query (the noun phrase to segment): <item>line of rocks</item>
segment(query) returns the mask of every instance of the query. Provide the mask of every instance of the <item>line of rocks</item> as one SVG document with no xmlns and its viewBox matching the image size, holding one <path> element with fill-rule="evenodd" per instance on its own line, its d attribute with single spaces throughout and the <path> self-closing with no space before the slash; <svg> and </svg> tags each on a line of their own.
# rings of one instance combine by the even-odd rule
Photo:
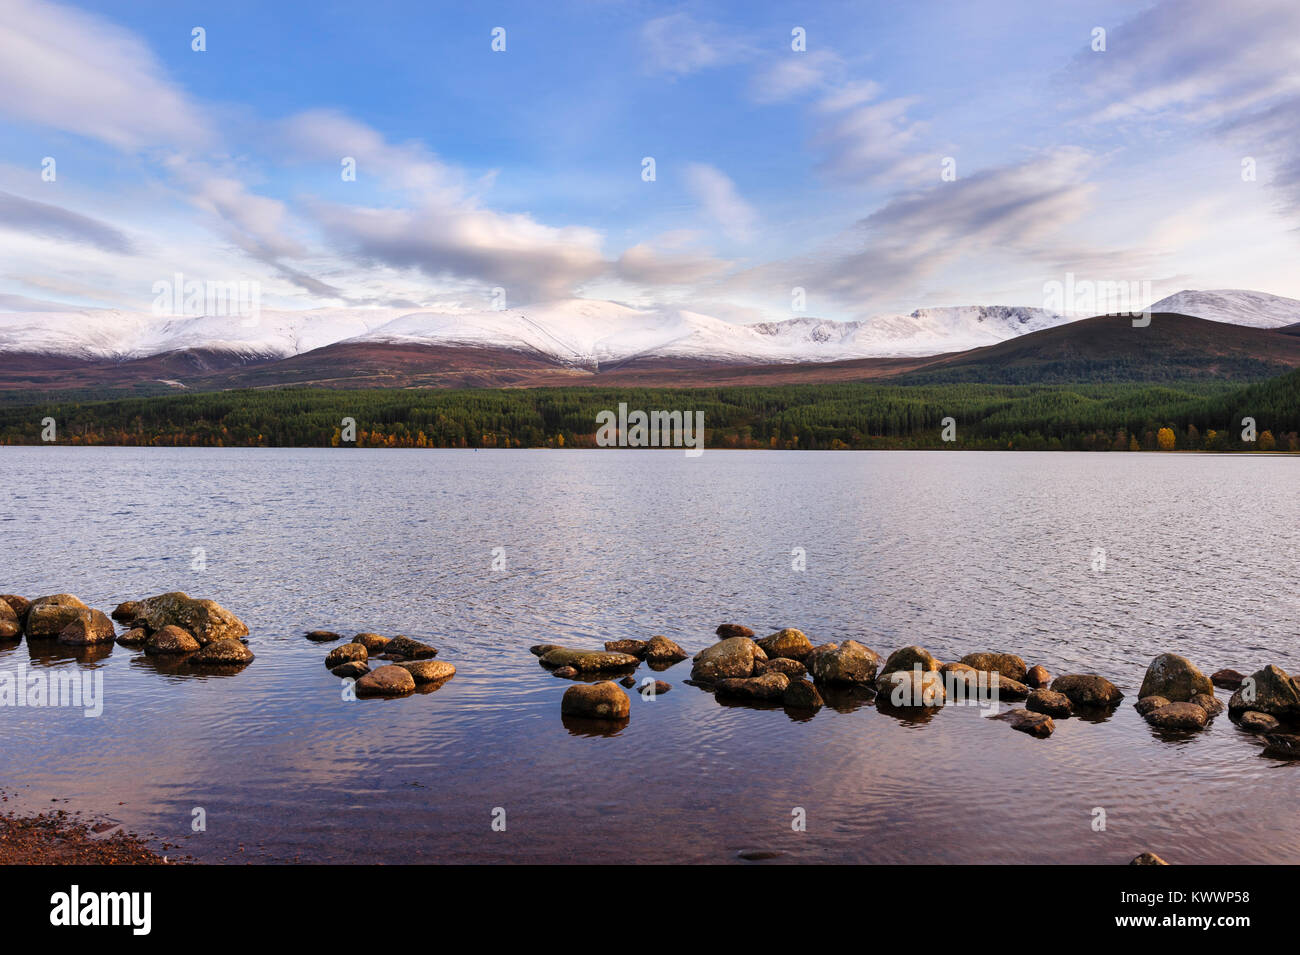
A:
<svg viewBox="0 0 1300 955">
<path fill-rule="evenodd" d="M 437 690 L 455 675 L 457 669 L 451 663 L 434 659 L 440 651 L 432 645 L 401 635 L 390 638 L 371 632 L 363 632 L 331 649 L 325 659 L 325 665 L 334 676 L 353 681 L 352 690 L 358 698 L 389 698 L 409 696 L 418 689 L 425 693 Z M 307 638 L 315 642 L 329 642 L 343 640 L 342 636 L 331 631 L 318 630 L 306 633 Z M 372 669 L 370 663 L 377 660 L 390 661 Z"/>
<path fill-rule="evenodd" d="M 646 640 L 626 639 L 606 642 L 604 651 L 567 648 L 556 644 L 538 644 L 529 649 L 555 677 L 578 681 L 566 689 L 561 701 L 561 715 L 568 720 L 593 720 L 617 726 L 630 719 L 630 698 L 623 688 L 636 686 L 636 678 L 631 674 L 644 662 L 653 670 L 662 670 L 684 660 L 689 656 L 678 644 L 661 634 Z M 643 693 L 653 697 L 671 691 L 671 684 L 660 680 L 647 680 Z M 619 682 L 599 677 L 620 677 Z"/>
</svg>

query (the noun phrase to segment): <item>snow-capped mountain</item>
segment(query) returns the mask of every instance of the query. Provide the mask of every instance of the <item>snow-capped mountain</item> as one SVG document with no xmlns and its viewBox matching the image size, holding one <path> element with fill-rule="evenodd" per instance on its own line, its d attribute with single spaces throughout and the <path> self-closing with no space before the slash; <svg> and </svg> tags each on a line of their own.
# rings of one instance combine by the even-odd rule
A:
<svg viewBox="0 0 1300 955">
<path fill-rule="evenodd" d="M 804 317 L 746 325 L 679 308 L 640 308 L 609 301 L 571 299 L 510 309 L 419 311 L 367 308 L 330 308 L 300 311 L 262 309 L 256 318 L 235 316 L 165 317 L 113 310 L 0 314 L 0 353 L 32 353 L 95 361 L 120 361 L 188 351 L 218 353 L 234 363 L 286 358 L 338 343 L 489 347 L 524 352 L 574 367 L 595 368 L 636 358 L 668 358 L 751 364 L 823 362 L 875 357 L 915 357 L 969 350 L 1065 323 L 1069 318 L 1040 308 L 1005 306 L 967 306 L 931 308 L 846 322 Z M 1209 292 L 1183 291 L 1152 306 L 1154 311 L 1175 311 L 1208 319 L 1271 329 L 1300 321 L 1300 301 L 1249 291 L 1226 290 Z"/>
<path fill-rule="evenodd" d="M 1201 291 L 1184 290 L 1167 297 L 1152 305 L 1151 312 L 1174 312 L 1213 321 L 1263 328 L 1275 328 L 1300 322 L 1300 300 L 1249 290 L 1226 289 Z"/>
</svg>

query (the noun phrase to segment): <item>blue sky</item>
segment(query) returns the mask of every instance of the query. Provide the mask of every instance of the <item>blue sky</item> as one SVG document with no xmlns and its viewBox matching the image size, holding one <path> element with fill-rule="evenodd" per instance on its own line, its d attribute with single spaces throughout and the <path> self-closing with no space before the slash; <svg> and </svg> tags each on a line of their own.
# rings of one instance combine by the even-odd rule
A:
<svg viewBox="0 0 1300 955">
<path fill-rule="evenodd" d="M 1044 284 L 1065 278 L 1148 283 L 1155 297 L 1185 288 L 1249 287 L 1298 297 L 1300 7 L 1290 2 L 1031 3 L 642 3 L 568 2 L 501 4 L 355 3 L 46 3 L 39 0 L 0 0 L 0 309 L 147 308 L 153 282 L 173 275 L 262 282 L 264 302 L 285 307 L 359 306 L 480 307 L 501 286 L 513 304 L 573 296 L 685 307 L 740 321 L 790 317 L 792 287 L 805 288 L 809 313 L 842 319 L 943 304 L 1042 304 Z M 356 181 L 340 178 L 341 158 L 357 159 Z M 193 27 L 206 30 L 206 51 L 190 49 Z M 505 28 L 505 52 L 492 51 L 492 28 Z M 791 49 L 793 28 L 806 32 L 806 50 Z M 641 178 L 645 156 L 655 158 L 655 181 Z M 46 156 L 56 160 L 53 182 L 40 176 Z"/>
</svg>

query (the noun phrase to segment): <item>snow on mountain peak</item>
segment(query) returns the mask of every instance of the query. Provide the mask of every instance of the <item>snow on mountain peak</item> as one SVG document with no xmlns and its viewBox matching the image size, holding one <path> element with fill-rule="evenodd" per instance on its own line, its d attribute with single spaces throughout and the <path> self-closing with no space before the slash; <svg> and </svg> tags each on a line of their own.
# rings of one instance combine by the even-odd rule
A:
<svg viewBox="0 0 1300 955">
<path fill-rule="evenodd" d="M 1182 290 L 1151 305 L 1149 311 L 1179 313 L 1208 320 L 1259 328 L 1275 328 L 1300 322 L 1300 300 L 1249 290 L 1221 289 L 1217 290 Z"/>
</svg>

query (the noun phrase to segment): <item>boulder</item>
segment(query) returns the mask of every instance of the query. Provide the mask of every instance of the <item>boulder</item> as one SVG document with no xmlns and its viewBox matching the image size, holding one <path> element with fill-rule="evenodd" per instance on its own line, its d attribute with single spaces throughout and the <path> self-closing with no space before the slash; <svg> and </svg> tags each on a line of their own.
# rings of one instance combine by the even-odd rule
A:
<svg viewBox="0 0 1300 955">
<path fill-rule="evenodd" d="M 368 663 L 369 653 L 365 646 L 357 643 L 346 643 L 331 649 L 324 661 L 326 667 L 331 670 L 347 662 L 355 662 Z"/>
<path fill-rule="evenodd" d="M 386 665 L 377 668 L 359 678 L 354 685 L 353 689 L 357 697 L 394 697 L 405 696 L 415 691 L 416 683 L 411 673 L 399 666 L 393 665 Z"/>
<path fill-rule="evenodd" d="M 52 639 L 57 638 L 63 629 L 90 608 L 72 594 L 57 594 L 34 599 L 28 610 L 25 623 L 25 631 L 28 638 L 41 638 Z"/>
<path fill-rule="evenodd" d="M 572 666 L 564 665 L 566 666 L 560 666 L 551 671 L 552 675 L 559 678 L 572 679 L 577 679 L 580 675 L 579 671 Z M 624 679 L 632 682 L 624 684 L 626 685 L 635 685 L 635 678 L 629 677 Z"/>
<path fill-rule="evenodd" d="M 433 658 L 439 651 L 431 645 L 415 640 L 404 635 L 398 635 L 389 640 L 383 647 L 384 652 L 394 657 L 409 660 Z"/>
<path fill-rule="evenodd" d="M 629 639 L 607 641 L 604 645 L 606 651 L 631 655 L 643 659 L 648 646 L 648 641 Z"/>
<path fill-rule="evenodd" d="M 538 644 L 530 647 L 530 652 L 536 656 L 541 657 L 552 650 L 559 649 L 563 649 L 560 645 L 550 644 Z"/>
<path fill-rule="evenodd" d="M 769 659 L 778 658 L 786 658 L 801 661 L 812 651 L 813 645 L 809 639 L 802 631 L 792 628 L 785 628 L 757 641 L 758 646 L 764 651 Z"/>
<path fill-rule="evenodd" d="M 596 719 L 619 720 L 628 718 L 630 711 L 630 699 L 625 691 L 611 680 L 593 684 L 576 684 L 567 688 L 562 699 L 561 712 L 565 715 Z"/>
<path fill-rule="evenodd" d="M 1075 707 L 1085 707 L 1094 708 L 1111 706 L 1123 699 L 1123 693 L 1107 679 L 1095 674 L 1071 674 L 1058 677 L 1051 683 L 1051 689 L 1067 696 Z"/>
<path fill-rule="evenodd" d="M 116 638 L 116 642 L 120 645 L 130 648 L 136 648 L 141 647 L 147 642 L 148 636 L 147 632 L 141 628 L 135 628 L 125 632 Z"/>
<path fill-rule="evenodd" d="M 675 642 L 662 635 L 655 635 L 647 642 L 643 657 L 649 664 L 665 664 L 679 662 L 688 658 L 689 654 Z"/>
<path fill-rule="evenodd" d="M 110 643 L 114 641 L 116 632 L 112 621 L 100 611 L 91 609 L 83 611 L 60 632 L 58 638 L 60 643 L 68 645 L 81 646 L 102 643 Z"/>
<path fill-rule="evenodd" d="M 1003 676 L 1017 682 L 1025 682 L 1028 669 L 1024 660 L 1017 655 L 1005 653 L 981 652 L 968 654 L 959 661 L 976 669 L 999 673 Z"/>
<path fill-rule="evenodd" d="M 336 677 L 357 679 L 365 675 L 371 671 L 368 663 L 357 661 L 349 661 L 331 669 L 331 673 Z"/>
<path fill-rule="evenodd" d="M 351 642 L 360 644 L 365 647 L 369 653 L 383 652 L 391 641 L 390 638 L 382 636 L 376 633 L 366 632 L 355 634 Z"/>
<path fill-rule="evenodd" d="M 777 671 L 771 671 L 760 676 L 744 678 L 731 678 L 719 680 L 715 685 L 715 693 L 716 697 L 766 702 L 778 702 L 782 700 L 784 692 L 790 683 L 789 678 Z"/>
<path fill-rule="evenodd" d="M 1225 704 L 1215 696 L 1208 694 L 1198 694 L 1189 701 L 1203 708 L 1211 720 L 1222 713 L 1225 708 Z"/>
<path fill-rule="evenodd" d="M 337 641 L 342 639 L 341 635 L 335 632 L 324 630 L 313 630 L 305 634 L 307 639 L 316 642 L 330 642 Z"/>
<path fill-rule="evenodd" d="M 144 646 L 145 654 L 150 655 L 168 655 L 192 653 L 200 649 L 200 644 L 194 636 L 184 629 L 174 625 L 166 625 L 150 635 Z"/>
<path fill-rule="evenodd" d="M 1236 690 L 1241 686 L 1246 676 L 1236 670 L 1224 668 L 1217 671 L 1209 677 L 1214 686 L 1229 690 Z"/>
<path fill-rule="evenodd" d="M 20 638 L 22 634 L 22 624 L 18 615 L 7 601 L 0 599 L 0 640 Z"/>
<path fill-rule="evenodd" d="M 1254 711 L 1245 711 L 1238 716 L 1237 723 L 1240 728 L 1248 732 L 1259 733 L 1265 733 L 1272 732 L 1280 728 L 1280 724 L 1277 719 L 1267 714 Z"/>
<path fill-rule="evenodd" d="M 569 666 L 580 672 L 598 672 L 636 667 L 640 662 L 638 658 L 629 654 L 589 650 L 576 650 L 564 648 L 558 648 L 550 651 L 540 658 L 541 665 L 551 668 Z"/>
<path fill-rule="evenodd" d="M 1025 709 L 1011 709 L 998 714 L 990 718 L 1008 722 L 1015 730 L 1029 734 L 1037 738 L 1046 738 L 1054 732 L 1054 723 L 1051 717 L 1044 713 Z"/>
<path fill-rule="evenodd" d="M 868 647 L 854 640 L 846 640 L 838 643 L 821 645 L 808 654 L 804 662 L 810 673 L 817 682 L 828 685 L 872 685 L 875 681 L 880 661 L 880 656 Z"/>
<path fill-rule="evenodd" d="M 725 623 L 718 626 L 715 632 L 720 640 L 736 637 L 746 637 L 751 638 L 755 635 L 753 630 L 742 625 L 731 623 Z"/>
<path fill-rule="evenodd" d="M 1042 687 L 1032 690 L 1028 697 L 1025 708 L 1032 712 L 1042 713 L 1051 717 L 1061 718 L 1070 716 L 1074 710 L 1068 696 Z"/>
<path fill-rule="evenodd" d="M 714 682 L 723 679 L 753 676 L 755 660 L 766 661 L 766 653 L 749 637 L 733 637 L 722 640 L 695 655 L 691 678 L 703 682 Z"/>
<path fill-rule="evenodd" d="M 1149 665 L 1139 692 L 1139 697 L 1160 696 L 1172 702 L 1190 702 L 1193 696 L 1200 694 L 1213 694 L 1213 683 L 1190 660 L 1177 654 L 1165 653 L 1155 657 Z"/>
<path fill-rule="evenodd" d="M 255 659 L 254 655 L 242 641 L 234 638 L 229 638 L 210 642 L 189 658 L 189 664 L 204 666 L 238 666 L 250 663 Z"/>
<path fill-rule="evenodd" d="M 1145 717 L 1149 713 L 1172 702 L 1166 698 L 1161 696 L 1147 696 L 1139 699 L 1135 706 L 1138 714 Z"/>
<path fill-rule="evenodd" d="M 1191 731 L 1203 729 L 1208 721 L 1208 715 L 1204 709 L 1192 702 L 1171 702 L 1151 710 L 1145 714 L 1145 719 L 1152 725 L 1162 729 Z"/>
<path fill-rule="evenodd" d="M 454 666 L 448 662 L 435 660 L 415 660 L 396 664 L 397 666 L 407 670 L 413 677 L 417 685 L 423 685 L 444 682 L 454 676 L 456 671 Z"/>
<path fill-rule="evenodd" d="M 135 620 L 139 616 L 140 610 L 140 602 L 136 601 L 124 601 L 117 605 L 110 615 L 113 620 L 123 623 L 129 623 Z"/>
<path fill-rule="evenodd" d="M 1152 852 L 1144 852 L 1132 860 L 1128 865 L 1168 865 L 1168 863 L 1160 857 Z"/>
<path fill-rule="evenodd" d="M 901 648 L 891 653 L 880 670 L 879 676 L 898 671 L 912 671 L 918 664 L 922 672 L 938 671 L 939 667 L 939 661 L 924 649 L 914 645 Z"/>
<path fill-rule="evenodd" d="M 1290 759 L 1300 759 L 1300 735 L 1285 733 L 1268 733 L 1264 736 L 1265 746 L 1264 752 L 1268 755 Z"/>
<path fill-rule="evenodd" d="M 1274 665 L 1269 665 L 1251 675 L 1233 694 L 1229 701 L 1228 708 L 1230 714 L 1242 713 L 1249 710 L 1268 714 L 1279 719 L 1292 719 L 1300 717 L 1300 692 L 1286 672 Z"/>
<path fill-rule="evenodd" d="M 775 659 L 769 659 L 765 665 L 765 672 L 780 672 L 792 680 L 802 679 L 807 673 L 806 667 L 800 661 L 789 658 L 779 657 Z"/>
<path fill-rule="evenodd" d="M 21 623 L 25 623 L 26 616 L 31 605 L 31 601 L 21 596 L 12 594 L 0 594 L 0 600 L 8 604 L 18 618 Z"/>
<path fill-rule="evenodd" d="M 908 669 L 883 672 L 878 676 L 875 685 L 880 701 L 897 708 L 936 708 L 944 705 L 946 695 L 941 675 L 936 671 Z"/>
<path fill-rule="evenodd" d="M 781 701 L 786 708 L 801 710 L 818 710 L 824 705 L 824 700 L 815 685 L 810 681 L 799 679 L 791 679 L 783 692 Z"/>
<path fill-rule="evenodd" d="M 148 598 L 140 602 L 139 613 L 137 619 L 142 621 L 145 628 L 152 632 L 173 625 L 186 630 L 202 645 L 219 640 L 248 636 L 249 629 L 241 620 L 212 600 L 192 598 L 182 592 L 172 592 Z"/>
<path fill-rule="evenodd" d="M 990 696 L 996 691 L 997 699 L 1012 702 L 1026 701 L 1033 692 L 1029 686 L 1004 675 L 998 671 L 986 671 L 990 674 L 988 683 Z"/>
<path fill-rule="evenodd" d="M 1051 682 L 1051 676 L 1048 670 L 1041 665 L 1036 665 L 1029 668 L 1025 675 L 1024 682 L 1032 688 L 1047 688 Z"/>
</svg>

